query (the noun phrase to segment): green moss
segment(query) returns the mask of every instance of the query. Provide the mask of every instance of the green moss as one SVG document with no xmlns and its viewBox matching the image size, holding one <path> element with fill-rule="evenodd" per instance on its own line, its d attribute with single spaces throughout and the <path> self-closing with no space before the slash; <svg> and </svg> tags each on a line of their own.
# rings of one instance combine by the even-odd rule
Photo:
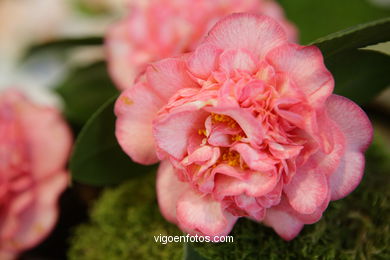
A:
<svg viewBox="0 0 390 260">
<path fill-rule="evenodd" d="M 377 138 L 367 153 L 367 163 L 365 176 L 361 184 L 354 192 L 344 199 L 331 203 L 322 220 L 315 224 L 306 226 L 299 236 L 291 242 L 286 242 L 278 237 L 271 229 L 254 222 L 243 219 L 238 222 L 233 231 L 234 243 L 223 243 L 217 244 L 205 243 L 191 244 L 192 249 L 207 259 L 217 260 L 222 259 L 390 259 L 390 188 L 390 155 L 384 150 L 383 143 Z M 182 245 L 178 243 L 163 245 L 154 242 L 153 236 L 161 234 L 170 235 L 180 234 L 177 228 L 164 221 L 159 212 L 156 203 L 154 188 L 153 174 L 147 177 L 130 181 L 117 188 L 106 191 L 97 203 L 91 214 L 91 223 L 80 226 L 76 231 L 72 240 L 72 245 L 69 255 L 69 259 L 91 259 L 95 260 L 104 259 L 116 260 L 139 259 L 180 259 L 182 255 Z"/>
<path fill-rule="evenodd" d="M 192 244 L 195 250 L 205 258 L 214 260 L 225 259 L 390 259 L 390 191 L 389 187 L 390 181 L 390 156 L 383 146 L 383 142 L 376 138 L 373 144 L 366 153 L 367 162 L 365 175 L 360 185 L 352 194 L 341 200 L 332 202 L 320 222 L 311 225 L 307 225 L 298 237 L 292 241 L 286 242 L 277 236 L 271 229 L 245 219 L 240 220 L 232 232 L 235 242 L 231 244 L 224 243 L 216 244 Z"/>
<path fill-rule="evenodd" d="M 154 236 L 163 235 L 180 235 L 181 233 L 176 227 L 170 224 L 163 219 L 158 209 L 154 187 L 154 173 L 147 176 L 131 180 L 114 189 L 110 189 L 106 190 L 95 206 L 91 213 L 91 222 L 87 224 L 82 225 L 75 230 L 68 255 L 70 259 L 78 260 L 83 259 L 100 260 L 155 259 L 180 259 L 182 255 L 182 245 L 178 243 L 169 243 L 165 245 L 159 243 L 155 243 Z"/>
</svg>

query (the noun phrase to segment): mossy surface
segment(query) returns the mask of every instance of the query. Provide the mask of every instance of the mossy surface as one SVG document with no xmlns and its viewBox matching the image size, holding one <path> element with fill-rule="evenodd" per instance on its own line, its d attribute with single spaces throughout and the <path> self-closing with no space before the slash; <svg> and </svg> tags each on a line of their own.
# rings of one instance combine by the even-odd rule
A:
<svg viewBox="0 0 390 260">
<path fill-rule="evenodd" d="M 277 236 L 272 229 L 265 227 L 260 224 L 244 219 L 239 221 L 231 234 L 234 238 L 234 243 L 192 243 L 191 247 L 206 259 L 218 260 L 223 259 L 390 259 L 390 156 L 383 146 L 381 141 L 376 139 L 366 154 L 367 162 L 365 175 L 362 182 L 356 190 L 344 199 L 331 203 L 321 221 L 312 225 L 307 225 L 298 237 L 290 242 L 286 242 Z M 90 223 L 82 225 L 75 231 L 69 256 L 70 259 L 111 259 L 115 260 L 132 259 L 180 259 L 182 255 L 182 245 L 178 243 L 169 243 L 165 245 L 154 242 L 153 235 L 181 235 L 180 231 L 175 227 L 167 223 L 160 215 L 155 197 L 153 175 L 130 181 L 115 189 L 110 189 L 105 192 L 92 211 Z"/>
<path fill-rule="evenodd" d="M 78 227 L 75 231 L 71 243 L 71 247 L 68 253 L 69 259 L 80 260 L 128 260 L 137 259 L 141 260 L 146 259 L 182 259 L 182 244 L 178 243 L 168 243 L 165 245 L 155 242 L 154 236 L 165 235 L 181 235 L 182 233 L 173 225 L 165 221 L 161 215 L 157 206 L 155 191 L 154 174 L 150 172 L 147 176 L 133 179 L 114 189 L 107 189 L 96 203 L 91 213 L 91 222 Z"/>
</svg>

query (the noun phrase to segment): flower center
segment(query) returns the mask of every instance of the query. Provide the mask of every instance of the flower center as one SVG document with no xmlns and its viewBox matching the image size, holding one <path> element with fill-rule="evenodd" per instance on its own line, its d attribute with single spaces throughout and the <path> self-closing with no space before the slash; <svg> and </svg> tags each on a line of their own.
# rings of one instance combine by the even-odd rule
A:
<svg viewBox="0 0 390 260">
<path fill-rule="evenodd" d="M 230 117 L 225 115 L 219 114 L 211 113 L 211 118 L 213 123 L 224 123 L 230 127 L 232 128 L 236 128 L 237 127 L 237 123 Z"/>
</svg>

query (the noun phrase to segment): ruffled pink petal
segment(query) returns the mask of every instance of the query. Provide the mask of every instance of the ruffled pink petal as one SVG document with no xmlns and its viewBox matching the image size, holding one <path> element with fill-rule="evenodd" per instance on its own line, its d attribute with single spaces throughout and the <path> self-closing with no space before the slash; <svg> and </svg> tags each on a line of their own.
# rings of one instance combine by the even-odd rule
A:
<svg viewBox="0 0 390 260">
<path fill-rule="evenodd" d="M 237 168 L 230 166 L 227 164 L 226 164 L 220 163 L 222 164 L 218 164 L 218 166 L 213 169 L 213 174 L 220 174 L 233 177 L 239 179 L 244 180 L 246 177 L 247 173 L 246 171 L 238 170 L 237 169 Z"/>
<path fill-rule="evenodd" d="M 292 158 L 298 155 L 299 155 L 300 151 L 302 150 L 303 146 L 297 145 L 293 145 L 281 144 L 274 142 L 269 142 L 269 147 L 270 151 L 275 158 L 284 159 Z"/>
<path fill-rule="evenodd" d="M 261 124 L 258 123 L 258 121 L 249 110 L 238 108 L 229 108 L 222 105 L 221 107 L 208 107 L 204 109 L 207 111 L 213 113 L 219 114 L 226 115 L 232 118 L 236 122 L 237 122 L 242 129 L 245 133 L 248 139 L 255 147 L 262 142 L 263 136 L 263 132 Z"/>
<path fill-rule="evenodd" d="M 249 196 L 257 197 L 262 196 L 273 190 L 276 185 L 277 185 L 279 178 L 277 174 L 272 173 L 252 172 L 248 172 L 247 177 L 243 178 L 232 177 L 224 174 L 218 174 L 215 178 L 215 185 L 214 196 L 217 198 L 222 198 L 226 196 L 234 196 L 242 194 L 245 194 Z"/>
<path fill-rule="evenodd" d="M 257 197 L 256 200 L 258 204 L 265 208 L 269 208 L 280 203 L 282 194 L 283 186 L 284 184 L 283 179 L 281 179 L 271 192 L 268 193 L 263 196 Z"/>
<path fill-rule="evenodd" d="M 244 143 L 237 143 L 231 148 L 234 150 L 238 152 L 244 161 L 249 167 L 251 169 L 256 171 L 261 172 L 269 171 L 275 168 L 275 165 L 277 161 L 270 158 L 266 155 L 264 153 L 260 153 L 253 148 L 249 145 Z"/>
<path fill-rule="evenodd" d="M 336 200 L 340 199 L 346 196 L 350 193 L 357 187 L 361 180 L 364 172 L 365 160 L 364 155 L 360 152 L 351 151 L 347 150 L 337 169 L 330 178 L 329 180 L 332 193 L 331 199 Z"/>
<path fill-rule="evenodd" d="M 363 153 L 368 147 L 372 140 L 373 130 L 372 126 L 367 116 L 361 108 L 347 98 L 341 96 L 333 95 L 326 101 L 327 108 L 330 118 L 333 119 L 344 134 L 346 142 L 346 146 L 345 153 L 337 170 L 330 176 L 331 200 L 337 200 L 343 198 L 355 189 L 360 182 L 364 171 L 365 160 Z"/>
<path fill-rule="evenodd" d="M 219 48 L 226 50 L 231 49 L 244 49 L 250 52 L 258 59 L 263 59 L 267 54 L 271 50 L 287 41 L 285 33 L 278 23 L 272 19 L 266 16 L 255 15 L 253 14 L 239 13 L 241 14 L 233 14 L 226 17 L 219 21 L 211 30 L 205 41 L 214 45 Z"/>
<path fill-rule="evenodd" d="M 299 234 L 302 229 L 304 225 L 300 220 L 293 215 L 283 210 L 276 207 L 272 207 L 274 208 L 267 209 L 265 219 L 264 217 L 263 223 L 273 228 L 278 235 L 284 239 L 288 241 L 293 239 Z"/>
<path fill-rule="evenodd" d="M 266 211 L 265 211 L 264 207 L 261 206 L 257 203 L 256 198 L 247 196 L 243 194 L 234 197 L 237 206 L 242 209 L 252 218 L 257 221 L 261 221 L 265 216 Z"/>
<path fill-rule="evenodd" d="M 344 134 L 347 142 L 347 147 L 359 151 L 364 152 L 372 142 L 373 130 L 372 126 L 366 114 L 360 107 L 350 100 L 342 96 L 332 94 L 328 99 L 326 105 L 329 116 L 338 126 Z"/>
<path fill-rule="evenodd" d="M 214 45 L 208 44 L 203 44 L 198 47 L 188 59 L 187 66 L 190 72 L 194 75 L 201 78 L 206 79 L 210 76 L 212 71 L 216 70 L 218 58 L 221 52 L 221 51 L 217 49 Z"/>
<path fill-rule="evenodd" d="M 187 88 L 197 87 L 196 83 L 192 80 L 188 73 L 185 61 L 181 58 L 168 58 L 151 64 L 147 67 L 146 74 L 149 85 L 152 92 L 157 95 L 165 102 L 180 89 Z"/>
<path fill-rule="evenodd" d="M 319 106 L 323 104 L 331 93 L 333 92 L 334 82 L 332 75 L 325 67 L 321 51 L 316 46 L 301 46 L 294 44 L 285 44 L 274 49 L 267 55 L 266 60 L 274 67 L 277 72 L 287 73 L 294 82 L 298 88 L 302 90 L 306 95 L 310 103 L 315 106 Z"/>
<path fill-rule="evenodd" d="M 72 138 L 70 130 L 61 116 L 58 111 L 48 108 L 42 108 L 26 102 L 21 102 L 16 105 L 20 107 L 19 115 L 26 139 L 30 150 L 33 174 L 38 178 L 43 178 L 53 173 L 61 170 L 65 167 L 72 145 Z"/>
<path fill-rule="evenodd" d="M 29 187 L 27 189 L 22 192 L 17 193 L 12 199 L 12 200 L 8 209 L 7 214 L 15 216 L 19 214 L 31 203 L 32 203 L 35 198 L 35 193 L 33 188 Z"/>
<path fill-rule="evenodd" d="M 324 201 L 313 213 L 309 214 L 304 214 L 300 213 L 293 209 L 289 203 L 288 202 L 284 203 L 290 208 L 288 211 L 301 221 L 305 224 L 312 224 L 317 222 L 322 218 L 323 214 L 328 206 L 330 201 L 330 188 L 329 190 L 326 198 Z"/>
<path fill-rule="evenodd" d="M 210 144 L 217 147 L 229 147 L 231 144 L 232 143 L 231 136 L 221 131 L 212 131 L 210 135 L 207 140 L 209 144 Z"/>
<path fill-rule="evenodd" d="M 175 170 L 171 163 L 167 160 L 163 160 L 160 164 L 157 175 L 156 190 L 157 188 L 157 197 L 160 209 L 164 217 L 169 221 L 177 225 L 176 212 L 176 206 L 178 199 L 184 192 L 190 188 L 188 183 L 179 181 L 176 175 Z"/>
<path fill-rule="evenodd" d="M 257 63 L 255 59 L 252 55 L 252 54 L 247 51 L 243 49 L 235 50 L 237 49 L 233 50 L 227 50 L 222 53 L 220 57 L 219 66 L 221 70 L 231 75 L 235 71 L 243 71 L 249 73 L 253 73 L 257 67 Z"/>
<path fill-rule="evenodd" d="M 7 212 L 8 213 L 3 213 L 1 217 L 0 218 L 0 241 L 4 241 L 6 240 L 17 230 L 18 226 L 18 221 L 16 220 L 14 215 Z M 1 251 L 1 246 L 0 249 Z"/>
<path fill-rule="evenodd" d="M 213 157 L 208 161 L 200 166 L 190 180 L 196 185 L 198 190 L 203 193 L 207 194 L 213 192 L 215 184 L 214 178 L 217 173 L 222 173 L 226 175 L 233 176 L 240 178 L 240 173 L 236 171 L 231 167 L 223 164 L 213 167 L 217 162 L 220 156 L 220 152 L 219 148 L 213 148 Z M 219 200 L 215 196 L 213 198 Z"/>
<path fill-rule="evenodd" d="M 159 117 L 153 122 L 153 131 L 157 146 L 163 151 L 164 151 L 178 160 L 182 160 L 186 153 L 189 142 L 191 136 L 199 130 L 204 128 L 204 121 L 208 115 L 207 113 L 194 107 L 188 107 L 188 111 L 183 110 L 176 112 L 172 112 Z"/>
<path fill-rule="evenodd" d="M 326 198 L 328 193 L 328 185 L 326 176 L 312 169 L 308 168 L 297 169 L 297 172 L 292 179 L 290 183 L 286 184 L 283 189 L 287 196 L 290 204 L 294 209 L 300 213 L 305 214 L 310 214 L 314 212 L 320 205 L 322 205 Z"/>
<path fill-rule="evenodd" d="M 191 189 L 189 189 L 181 195 L 177 204 L 177 219 L 179 223 L 179 226 L 186 230 L 191 230 L 198 231 L 205 235 L 214 236 L 227 235 L 231 230 L 237 218 L 224 210 L 222 207 L 220 202 L 214 200 L 209 196 L 195 192 Z"/>
<path fill-rule="evenodd" d="M 303 167 L 306 171 L 314 171 L 318 173 L 328 177 L 332 175 L 339 166 L 340 163 L 345 152 L 346 145 L 346 141 L 343 132 L 338 128 L 336 124 L 332 120 L 323 130 L 330 134 L 333 141 L 332 150 L 327 153 L 322 150 L 319 150 L 315 153 L 310 156 L 306 163 Z"/>
<path fill-rule="evenodd" d="M 68 183 L 68 174 L 64 172 L 58 172 L 41 180 L 35 190 L 35 200 L 27 206 L 16 216 L 18 223 L 18 228 L 9 239 L 6 240 L 2 246 L 7 250 L 16 252 L 24 250 L 35 246 L 45 238 L 49 232 L 51 232 L 57 220 L 58 213 L 57 204 L 59 196 L 66 187 Z"/>
<path fill-rule="evenodd" d="M 255 77 L 265 83 L 276 86 L 275 85 L 275 72 L 272 66 L 267 63 L 267 62 L 263 60 L 264 61 L 259 62 L 258 69 L 258 71 Z"/>
<path fill-rule="evenodd" d="M 30 186 L 31 182 L 30 182 L 27 187 L 20 192 L 12 189 L 6 191 L 9 193 L 15 193 L 12 197 L 2 205 L 2 209 L 0 217 L 0 241 L 4 241 L 10 239 L 13 235 L 17 231 L 20 224 L 17 217 L 18 216 L 32 203 L 34 202 L 35 196 L 35 190 Z"/>
<path fill-rule="evenodd" d="M 131 157 L 133 161 L 143 164 L 152 164 L 157 162 L 158 160 L 155 147 L 154 138 L 152 132 L 152 122 L 163 103 L 161 99 L 143 82 L 139 82 L 135 85 L 122 93 L 116 102 L 115 107 L 115 113 L 117 117 L 115 134 L 120 145 L 125 152 Z"/>
<path fill-rule="evenodd" d="M 214 153 L 214 149 L 219 149 L 217 148 L 213 148 L 212 146 L 204 145 L 205 146 L 201 146 L 190 154 L 185 158 L 183 160 L 181 163 L 186 166 L 192 164 L 192 163 L 203 164 L 207 161 L 208 161 L 212 158 Z"/>
<path fill-rule="evenodd" d="M 281 198 L 280 203 L 275 207 L 280 210 L 284 211 L 295 217 L 305 224 L 312 224 L 319 221 L 321 218 L 324 212 L 328 206 L 330 201 L 330 191 L 328 188 L 328 193 L 326 194 L 326 198 L 322 204 L 312 213 L 308 214 L 303 214 L 295 210 L 288 201 L 288 199 L 284 194 Z"/>
</svg>

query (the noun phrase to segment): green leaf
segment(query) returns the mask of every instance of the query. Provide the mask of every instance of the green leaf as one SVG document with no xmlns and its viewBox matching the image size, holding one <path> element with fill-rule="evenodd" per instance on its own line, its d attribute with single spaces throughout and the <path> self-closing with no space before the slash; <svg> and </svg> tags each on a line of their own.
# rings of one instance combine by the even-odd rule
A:
<svg viewBox="0 0 390 260">
<path fill-rule="evenodd" d="M 94 46 L 102 46 L 104 41 L 103 37 L 97 36 L 89 36 L 91 37 L 75 38 L 60 39 L 53 41 L 47 42 L 40 44 L 34 45 L 27 50 L 24 56 L 23 60 L 29 59 L 31 57 L 35 55 L 40 54 L 43 52 L 57 52 L 62 54 L 66 54 L 66 51 L 70 50 L 77 47 Z"/>
<path fill-rule="evenodd" d="M 373 4 L 374 0 L 328 0 L 324 1 L 318 0 L 277 0 L 282 6 L 286 14 L 287 18 L 295 24 L 299 30 L 299 38 L 301 43 L 307 44 L 322 36 L 359 24 L 372 21 L 390 16 L 390 8 L 380 8 Z"/>
<path fill-rule="evenodd" d="M 385 18 L 379 20 L 359 25 L 334 33 L 319 39 L 312 43 L 320 48 L 323 54 L 325 63 L 335 78 L 335 93 L 345 96 L 360 104 L 368 103 L 373 98 L 388 86 L 390 85 L 390 79 L 387 74 L 390 70 L 390 57 L 385 54 L 373 51 L 365 50 L 357 50 L 361 48 L 390 40 L 390 18 Z"/>
<path fill-rule="evenodd" d="M 326 65 L 333 75 L 335 79 L 335 93 L 349 98 L 359 104 L 366 104 L 373 98 L 383 90 L 390 85 L 390 79 L 389 75 L 390 69 L 390 56 L 383 53 L 370 50 L 351 50 L 329 57 L 326 61 Z"/>
<path fill-rule="evenodd" d="M 98 62 L 82 68 L 79 68 L 70 73 L 66 79 L 57 87 L 57 91 L 61 96 L 65 103 L 65 109 L 64 113 L 69 120 L 77 125 L 81 125 L 85 123 L 95 111 L 111 97 L 119 92 L 118 91 L 111 80 L 108 74 L 107 67 L 105 62 Z"/>
<path fill-rule="evenodd" d="M 70 163 L 70 169 L 74 180 L 87 184 L 97 186 L 111 185 L 119 183 L 128 178 L 144 174 L 152 171 L 154 166 L 144 166 L 134 163 L 122 150 L 117 142 L 115 135 L 115 122 L 116 118 L 113 111 L 116 96 L 105 104 L 91 117 L 83 128 L 78 137 L 73 152 Z"/>
<path fill-rule="evenodd" d="M 329 35 L 322 38 L 318 39 L 311 44 L 319 47 L 324 55 L 325 59 L 341 52 L 355 49 L 365 47 L 369 45 L 373 45 L 382 42 L 390 41 L 390 18 L 385 18 L 379 20 L 367 23 L 354 26 L 349 28 Z"/>
</svg>

